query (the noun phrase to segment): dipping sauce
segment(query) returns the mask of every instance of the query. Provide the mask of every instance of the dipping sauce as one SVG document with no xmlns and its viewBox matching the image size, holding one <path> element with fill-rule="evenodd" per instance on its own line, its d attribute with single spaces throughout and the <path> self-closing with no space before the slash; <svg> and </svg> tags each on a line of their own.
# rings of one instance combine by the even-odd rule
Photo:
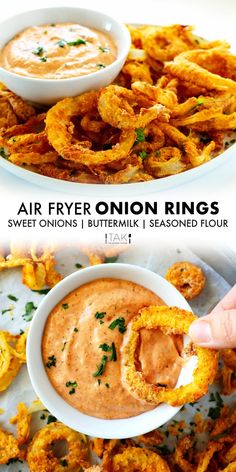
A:
<svg viewBox="0 0 236 472">
<path fill-rule="evenodd" d="M 68 295 L 53 309 L 48 318 L 43 335 L 42 348 L 42 353 L 46 371 L 50 381 L 61 397 L 78 410 L 91 416 L 109 419 L 135 416 L 153 408 L 140 400 L 134 398 L 123 385 L 121 379 L 121 348 L 126 327 L 141 308 L 151 305 L 164 305 L 163 301 L 151 291 L 135 283 L 123 280 L 113 279 L 99 279 L 82 286 Z M 181 368 L 181 362 L 180 353 L 182 349 L 182 338 L 178 336 L 166 335 L 158 330 L 143 330 L 141 335 L 138 361 L 147 380 L 151 382 L 160 383 L 172 387 L 176 384 Z"/>
<path fill-rule="evenodd" d="M 0 66 L 10 71 L 23 76 L 47 79 L 61 79 L 82 76 L 95 72 L 105 67 L 115 61 L 117 53 L 115 44 L 108 34 L 97 30 L 88 28 L 75 23 L 62 23 L 60 24 L 49 24 L 30 27 L 19 33 L 4 46 L 0 53 Z"/>
</svg>

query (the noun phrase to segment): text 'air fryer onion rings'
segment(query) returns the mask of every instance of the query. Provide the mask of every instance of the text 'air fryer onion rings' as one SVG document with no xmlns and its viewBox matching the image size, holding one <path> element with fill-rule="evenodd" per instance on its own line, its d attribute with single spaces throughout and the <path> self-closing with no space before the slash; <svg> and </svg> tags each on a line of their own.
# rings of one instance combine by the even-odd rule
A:
<svg viewBox="0 0 236 472">
<path fill-rule="evenodd" d="M 198 358 L 198 363 L 196 368 L 193 373 L 193 379 L 191 383 L 173 389 L 147 383 L 143 376 L 142 372 L 137 369 L 137 351 L 139 342 L 140 330 L 145 329 L 160 329 L 169 334 L 187 334 L 191 323 L 197 318 L 192 313 L 175 307 L 157 306 L 142 309 L 139 316 L 133 321 L 129 323 L 122 350 L 122 380 L 124 384 L 129 390 L 132 395 L 154 405 L 157 405 L 163 402 L 175 406 L 179 406 L 189 402 L 194 402 L 206 393 L 207 393 L 209 385 L 213 383 L 217 371 L 218 359 L 218 352 L 194 345 L 191 349 Z"/>
</svg>

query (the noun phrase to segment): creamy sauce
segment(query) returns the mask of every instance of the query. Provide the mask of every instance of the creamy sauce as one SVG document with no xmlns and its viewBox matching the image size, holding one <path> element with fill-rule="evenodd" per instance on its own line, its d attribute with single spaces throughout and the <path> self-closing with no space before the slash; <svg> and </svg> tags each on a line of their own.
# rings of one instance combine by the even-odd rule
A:
<svg viewBox="0 0 236 472">
<path fill-rule="evenodd" d="M 58 79 L 76 77 L 86 75 L 97 71 L 105 67 L 115 61 L 116 57 L 116 47 L 113 41 L 108 34 L 73 23 L 63 23 L 61 24 L 49 24 L 30 27 L 18 34 L 4 46 L 0 53 L 0 66 L 10 71 L 23 76 L 51 79 Z"/>
<path fill-rule="evenodd" d="M 59 394 L 70 404 L 83 413 L 102 418 L 124 418 L 134 416 L 150 409 L 150 406 L 134 398 L 122 384 L 121 379 L 121 365 L 120 352 L 124 334 L 119 332 L 119 326 L 109 330 L 109 325 L 118 318 L 124 318 L 126 326 L 142 307 L 153 305 L 164 305 L 163 301 L 155 294 L 146 288 L 128 281 L 113 279 L 99 279 L 80 287 L 65 297 L 52 311 L 49 316 L 45 327 L 42 344 L 42 353 L 45 366 L 53 355 L 57 364 L 45 369 L 52 384 Z M 139 363 L 145 376 L 148 381 L 172 386 L 176 384 L 181 368 L 179 353 L 182 347 L 181 339 L 176 336 L 168 336 L 157 330 L 142 330 L 138 357 Z M 99 346 L 105 343 L 110 346 L 114 343 L 118 360 L 109 360 L 112 351 L 104 352 Z M 103 355 L 108 356 L 104 371 L 100 376 L 94 377 Z"/>
</svg>

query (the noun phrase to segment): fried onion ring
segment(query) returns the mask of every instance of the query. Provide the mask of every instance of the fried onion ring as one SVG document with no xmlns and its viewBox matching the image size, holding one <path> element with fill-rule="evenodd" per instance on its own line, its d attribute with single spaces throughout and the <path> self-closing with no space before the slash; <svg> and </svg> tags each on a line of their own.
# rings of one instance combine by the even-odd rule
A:
<svg viewBox="0 0 236 472">
<path fill-rule="evenodd" d="M 0 464 L 7 464 L 9 460 L 18 458 L 20 453 L 17 440 L 11 433 L 7 432 L 2 429 L 0 429 Z"/>
<path fill-rule="evenodd" d="M 176 262 L 169 268 L 167 272 L 165 277 L 171 284 L 175 286 L 180 293 L 188 300 L 192 299 L 199 295 L 203 289 L 205 285 L 206 279 L 204 274 L 201 268 L 189 262 Z"/>
<path fill-rule="evenodd" d="M 236 90 L 236 82 L 233 80 L 214 73 L 207 70 L 207 63 L 213 59 L 214 55 L 217 57 L 225 57 L 230 56 L 229 52 L 225 49 L 214 48 L 206 51 L 198 50 L 184 52 L 175 57 L 174 62 L 167 62 L 164 68 L 165 72 L 169 73 L 174 76 L 180 78 L 184 77 L 185 80 L 210 90 L 225 90 L 229 89 Z M 204 65 L 199 65 L 198 63 L 202 64 Z"/>
<path fill-rule="evenodd" d="M 135 141 L 136 137 L 135 131 L 122 130 L 118 143 L 113 145 L 111 149 L 100 151 L 93 151 L 81 141 L 73 142 L 73 137 L 71 131 L 71 121 L 74 116 L 83 116 L 96 110 L 98 97 L 98 92 L 88 92 L 77 97 L 67 98 L 59 102 L 48 111 L 46 118 L 46 130 L 49 142 L 59 154 L 65 159 L 71 160 L 86 165 L 99 165 L 122 159 L 128 155 Z"/>
<path fill-rule="evenodd" d="M 135 471 L 144 472 L 152 472 L 156 471 L 165 472 L 170 472 L 170 468 L 164 459 L 160 457 L 157 453 L 145 448 L 133 447 L 128 447 L 119 451 L 113 455 L 109 455 L 109 453 L 105 453 L 102 465 L 104 472 L 137 472 Z"/>
<path fill-rule="evenodd" d="M 98 110 L 103 120 L 112 126 L 123 130 L 126 129 L 145 128 L 149 123 L 158 118 L 163 121 L 168 120 L 167 110 L 162 105 L 154 104 L 148 108 L 141 108 L 139 113 L 134 113 L 134 108 L 141 104 L 140 103 L 139 96 L 132 91 L 117 85 L 111 85 L 102 90 L 98 102 Z"/>
<path fill-rule="evenodd" d="M 122 352 L 122 381 L 125 386 L 134 397 L 142 400 L 153 405 L 157 405 L 163 402 L 175 406 L 179 406 L 190 402 L 194 402 L 206 393 L 210 384 L 214 381 L 217 370 L 218 362 L 218 353 L 212 350 L 194 346 L 194 353 L 195 351 L 199 362 L 193 373 L 193 380 L 188 384 L 172 389 L 147 383 L 142 373 L 136 369 L 136 353 L 141 329 L 161 329 L 168 333 L 181 334 L 187 334 L 191 323 L 197 318 L 193 313 L 173 307 L 159 306 L 154 306 L 140 310 L 140 315 L 129 323 L 126 335 L 124 337 Z"/>
<path fill-rule="evenodd" d="M 62 464 L 63 459 L 67 462 L 66 470 L 69 472 L 77 472 L 83 468 L 89 466 L 87 459 L 88 459 L 88 445 L 86 436 L 73 430 L 59 422 L 55 422 L 46 426 L 35 434 L 29 447 L 27 455 L 27 459 L 29 466 L 31 472 L 47 471 L 48 472 L 62 472 L 66 469 Z M 54 455 L 51 446 L 55 441 L 66 441 L 68 446 L 69 453 L 63 457 L 59 458 Z"/>
</svg>

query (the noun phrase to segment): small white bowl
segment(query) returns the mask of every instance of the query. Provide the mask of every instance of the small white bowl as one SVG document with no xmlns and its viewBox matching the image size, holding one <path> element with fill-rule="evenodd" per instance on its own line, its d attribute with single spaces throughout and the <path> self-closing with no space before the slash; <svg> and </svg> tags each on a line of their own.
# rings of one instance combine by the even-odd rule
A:
<svg viewBox="0 0 236 472">
<path fill-rule="evenodd" d="M 97 29 L 110 35 L 117 47 L 117 59 L 111 64 L 106 67 L 88 75 L 73 78 L 61 79 L 43 79 L 25 77 L 11 72 L 1 67 L 0 68 L 0 81 L 12 91 L 24 99 L 37 103 L 47 105 L 52 104 L 63 98 L 78 95 L 87 91 L 105 86 L 112 82 L 119 73 L 122 68 L 128 54 L 131 42 L 129 33 L 126 27 L 113 18 L 101 12 L 90 10 L 84 8 L 64 7 L 58 7 L 54 8 L 44 8 L 25 12 L 14 16 L 0 23 L 1 38 L 0 36 L 0 49 L 19 32 L 31 26 L 49 23 L 76 22 L 84 26 Z"/>
<path fill-rule="evenodd" d="M 34 390 L 47 409 L 61 421 L 73 429 L 88 435 L 103 438 L 126 438 L 144 434 L 162 425 L 172 418 L 179 411 L 180 407 L 173 407 L 166 404 L 162 404 L 152 410 L 133 417 L 122 419 L 102 419 L 86 415 L 68 404 L 57 392 L 50 382 L 43 363 L 41 346 L 44 329 L 48 316 L 54 307 L 69 293 L 84 284 L 100 278 L 111 278 L 127 280 L 141 285 L 157 294 L 168 305 L 177 306 L 183 309 L 192 310 L 187 302 L 179 292 L 168 282 L 163 278 L 155 273 L 141 267 L 128 264 L 115 263 L 93 266 L 74 273 L 64 279 L 49 292 L 37 309 L 30 327 L 27 344 L 27 363 L 29 374 Z M 191 357 L 189 361 L 184 364 L 178 380 L 177 386 L 185 384 L 191 381 L 193 371 L 196 365 L 196 357 Z M 189 340 L 188 336 L 183 337 L 185 346 Z"/>
</svg>

